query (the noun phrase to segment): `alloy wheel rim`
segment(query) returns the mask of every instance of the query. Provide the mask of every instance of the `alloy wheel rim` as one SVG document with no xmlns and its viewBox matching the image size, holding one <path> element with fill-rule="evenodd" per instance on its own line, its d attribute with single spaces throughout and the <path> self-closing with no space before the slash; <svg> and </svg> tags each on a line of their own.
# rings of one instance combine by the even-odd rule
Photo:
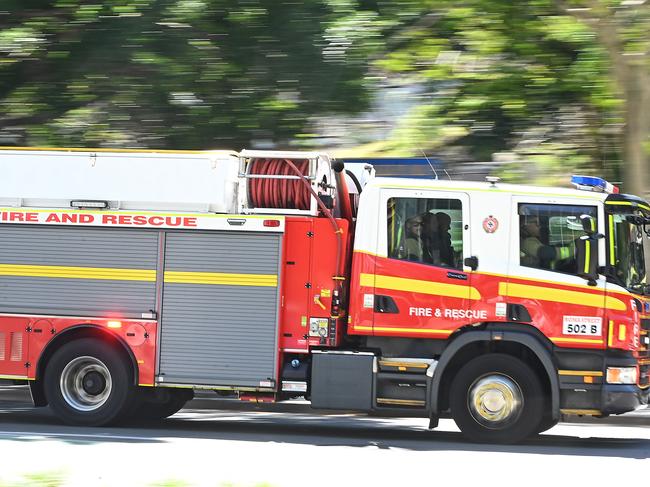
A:
<svg viewBox="0 0 650 487">
<path fill-rule="evenodd" d="M 63 397 L 67 404 L 79 411 L 92 411 L 98 409 L 106 403 L 112 391 L 112 380 L 110 372 L 104 363 L 95 357 L 87 356 L 82 356 L 74 359 L 68 363 L 61 374 L 60 383 L 60 389 Z"/>
<path fill-rule="evenodd" d="M 522 412 L 524 403 L 522 391 L 518 384 L 510 377 L 500 374 L 489 374 L 479 378 L 469 387 L 468 402 L 468 409 L 473 419 L 482 426 L 491 429 L 502 429 L 509 426 L 518 420 Z"/>
</svg>

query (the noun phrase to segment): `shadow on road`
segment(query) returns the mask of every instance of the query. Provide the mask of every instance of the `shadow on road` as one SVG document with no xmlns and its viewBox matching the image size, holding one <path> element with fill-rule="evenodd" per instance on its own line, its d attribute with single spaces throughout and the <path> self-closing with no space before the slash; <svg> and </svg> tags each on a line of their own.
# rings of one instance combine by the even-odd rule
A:
<svg viewBox="0 0 650 487">
<path fill-rule="evenodd" d="M 452 431 L 427 431 L 425 420 L 403 421 L 352 414 L 345 415 L 291 414 L 261 411 L 186 409 L 168 420 L 107 428 L 80 428 L 63 425 L 47 408 L 32 409 L 22 404 L 0 404 L 0 441 L 34 441 L 53 440 L 79 444 L 118 442 L 135 443 L 164 443 L 172 439 L 187 438 L 203 440 L 266 442 L 319 446 L 375 447 L 381 449 L 399 449 L 415 451 L 446 451 L 524 453 L 543 455 L 580 456 L 645 459 L 650 457 L 650 439 L 640 438 L 615 439 L 604 437 L 588 437 L 593 425 L 573 425 L 580 429 L 580 437 L 553 434 L 563 428 L 558 427 L 518 445 L 485 445 L 469 443 L 460 433 Z"/>
</svg>

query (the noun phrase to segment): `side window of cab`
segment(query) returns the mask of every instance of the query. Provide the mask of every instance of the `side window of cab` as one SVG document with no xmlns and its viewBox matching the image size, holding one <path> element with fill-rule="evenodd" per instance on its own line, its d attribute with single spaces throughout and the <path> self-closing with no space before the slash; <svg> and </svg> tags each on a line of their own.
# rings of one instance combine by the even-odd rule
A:
<svg viewBox="0 0 650 487">
<path fill-rule="evenodd" d="M 585 214 L 597 218 L 597 208 L 593 206 L 571 205 L 537 204 L 520 203 L 518 208 L 519 220 L 519 243 L 520 265 L 522 266 L 570 274 L 577 274 L 576 247 L 576 242 L 584 233 L 581 222 L 580 216 Z"/>
<path fill-rule="evenodd" d="M 463 241 L 463 234 L 462 205 L 460 200 L 453 199 L 411 198 L 389 198 L 387 205 L 387 227 L 388 257 L 391 258 L 441 267 L 462 269 Z"/>
</svg>

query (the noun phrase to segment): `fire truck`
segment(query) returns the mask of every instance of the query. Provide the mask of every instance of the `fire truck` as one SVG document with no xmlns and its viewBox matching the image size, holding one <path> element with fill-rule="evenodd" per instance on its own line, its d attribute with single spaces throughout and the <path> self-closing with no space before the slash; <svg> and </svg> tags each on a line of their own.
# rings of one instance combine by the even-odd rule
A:
<svg viewBox="0 0 650 487">
<path fill-rule="evenodd" d="M 49 406 L 64 423 L 97 426 L 132 419 L 162 419 L 175 413 L 199 390 L 223 391 L 248 402 L 278 402 L 304 396 L 314 408 L 427 417 L 433 429 L 441 417 L 452 417 L 464 435 L 478 442 L 516 442 L 554 426 L 563 414 L 601 417 L 631 411 L 648 404 L 650 307 L 643 248 L 650 221 L 650 205 L 639 197 L 623 194 L 600 177 L 574 176 L 574 188 L 550 188 L 504 184 L 496 178 L 475 182 L 372 177 L 371 167 L 356 175 L 323 153 L 262 151 L 140 151 L 3 148 L 0 159 L 0 379 L 27 380 L 35 406 Z"/>
</svg>

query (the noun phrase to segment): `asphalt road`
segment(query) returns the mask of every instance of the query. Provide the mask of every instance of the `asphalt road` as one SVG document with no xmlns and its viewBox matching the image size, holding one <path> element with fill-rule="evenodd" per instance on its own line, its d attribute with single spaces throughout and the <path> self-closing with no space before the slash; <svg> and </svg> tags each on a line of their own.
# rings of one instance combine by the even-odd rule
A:
<svg viewBox="0 0 650 487">
<path fill-rule="evenodd" d="M 461 485 L 477 482 L 490 486 L 517 485 L 621 485 L 627 482 L 645 482 L 650 462 L 650 415 L 643 413 L 599 423 L 564 423 L 520 445 L 497 446 L 472 444 L 465 440 L 451 420 L 442 420 L 438 430 L 427 431 L 427 420 L 416 418 L 380 418 L 354 414 L 317 414 L 301 404 L 289 405 L 278 412 L 265 407 L 246 407 L 239 403 L 198 399 L 170 419 L 153 424 L 108 428 L 80 428 L 65 426 L 45 408 L 34 409 L 27 405 L 24 388 L 0 388 L 0 444 L 0 486 L 28 485 L 121 486 L 141 485 L 270 486 L 405 486 L 446 484 Z M 205 409 L 216 405 L 222 409 Z"/>
</svg>

